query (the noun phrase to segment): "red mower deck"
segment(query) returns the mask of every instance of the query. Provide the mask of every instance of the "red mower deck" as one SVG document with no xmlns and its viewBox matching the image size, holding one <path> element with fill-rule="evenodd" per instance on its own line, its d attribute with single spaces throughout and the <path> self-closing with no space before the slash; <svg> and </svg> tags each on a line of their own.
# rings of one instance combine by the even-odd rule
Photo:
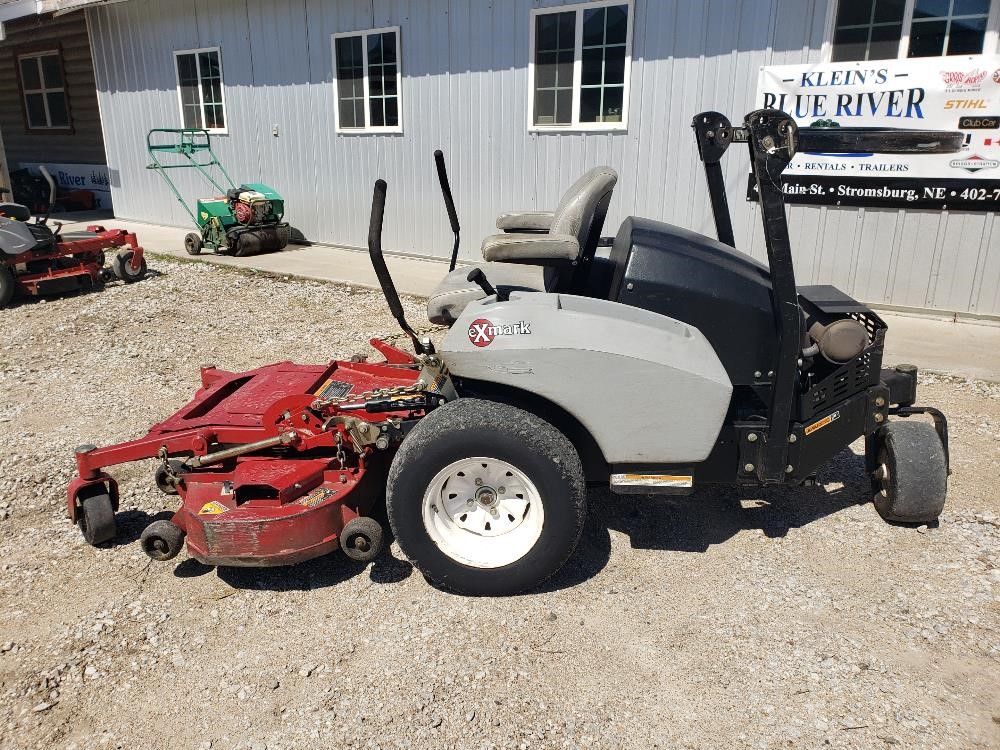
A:
<svg viewBox="0 0 1000 750">
<path fill-rule="evenodd" d="M 181 505 L 170 521 L 153 523 L 143 537 L 143 548 L 157 560 L 175 556 L 185 537 L 189 555 L 206 564 L 249 566 L 287 565 L 327 554 L 340 544 L 355 559 L 368 559 L 382 549 L 378 525 L 364 517 L 385 492 L 381 451 L 401 439 L 406 423 L 438 404 L 433 377 L 413 356 L 377 340 L 371 343 L 387 357 L 385 363 L 333 362 L 322 365 L 298 365 L 286 361 L 239 374 L 207 366 L 202 369 L 202 387 L 184 408 L 153 427 L 144 438 L 104 448 L 81 446 L 76 453 L 78 475 L 68 487 L 68 516 L 98 537 L 114 534 L 114 526 L 94 529 L 89 506 L 117 509 L 117 484 L 104 468 L 125 462 L 158 457 L 161 463 L 155 479 L 162 491 L 180 495 Z M 348 543 L 342 538 L 346 529 L 359 531 Z M 372 462 L 380 468 L 370 480 L 366 474 Z"/>
</svg>

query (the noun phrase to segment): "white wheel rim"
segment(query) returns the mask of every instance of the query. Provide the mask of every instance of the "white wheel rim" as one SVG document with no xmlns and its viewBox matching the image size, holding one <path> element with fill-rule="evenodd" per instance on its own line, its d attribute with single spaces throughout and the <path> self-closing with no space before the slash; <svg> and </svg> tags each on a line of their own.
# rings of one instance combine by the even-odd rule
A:
<svg viewBox="0 0 1000 750">
<path fill-rule="evenodd" d="M 544 509 L 538 489 L 524 473 L 508 462 L 488 457 L 471 457 L 451 463 L 436 474 L 424 494 L 422 504 L 422 518 L 427 533 L 442 552 L 455 561 L 477 568 L 498 568 L 518 561 L 532 549 L 540 537 L 544 520 Z"/>
</svg>

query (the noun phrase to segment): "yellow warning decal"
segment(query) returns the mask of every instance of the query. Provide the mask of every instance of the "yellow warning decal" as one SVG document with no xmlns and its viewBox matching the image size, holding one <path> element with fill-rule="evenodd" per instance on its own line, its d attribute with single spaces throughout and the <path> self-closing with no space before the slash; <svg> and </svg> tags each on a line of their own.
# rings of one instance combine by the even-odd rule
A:
<svg viewBox="0 0 1000 750">
<path fill-rule="evenodd" d="M 328 499 L 337 493 L 337 489 L 324 488 L 320 487 L 299 500 L 297 503 L 307 507 L 312 507 L 321 503 Z"/>
<path fill-rule="evenodd" d="M 229 508 L 218 501 L 210 501 L 202 506 L 197 515 L 219 515 L 228 512 Z"/>
<path fill-rule="evenodd" d="M 809 425 L 804 428 L 804 434 L 807 436 L 827 426 L 840 418 L 840 412 L 836 411 Z"/>
<path fill-rule="evenodd" d="M 611 485 L 634 486 L 667 487 L 693 487 L 693 476 L 687 475 L 666 475 L 652 474 L 627 473 L 623 474 L 612 474 Z"/>
</svg>

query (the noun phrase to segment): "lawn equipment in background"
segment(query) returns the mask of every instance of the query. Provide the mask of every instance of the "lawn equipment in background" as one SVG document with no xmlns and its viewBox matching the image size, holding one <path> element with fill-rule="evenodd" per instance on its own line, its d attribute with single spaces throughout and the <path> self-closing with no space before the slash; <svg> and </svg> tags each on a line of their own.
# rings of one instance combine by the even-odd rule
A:
<svg viewBox="0 0 1000 750">
<path fill-rule="evenodd" d="M 32 211 L 22 204 L 0 202 L 0 308 L 7 306 L 15 296 L 31 296 L 57 294 L 98 287 L 115 278 L 127 283 L 143 279 L 147 269 L 143 250 L 134 234 L 119 229 L 107 230 L 97 224 L 86 227 L 90 236 L 68 241 L 59 236 L 61 224 L 55 223 L 55 232 L 48 224 L 48 212 L 31 223 Z M 56 193 L 55 182 L 44 166 L 39 169 L 51 188 L 46 206 L 54 205 Z M 105 253 L 109 250 L 116 251 L 110 268 L 105 267 Z"/>
<path fill-rule="evenodd" d="M 78 188 L 72 189 L 57 186 L 55 200 L 51 200 L 50 186 L 46 177 L 33 174 L 29 169 L 23 168 L 11 173 L 12 197 L 14 202 L 27 206 L 33 214 L 41 214 L 60 213 L 66 211 L 90 211 L 96 208 L 97 201 L 93 191 Z"/>
<path fill-rule="evenodd" d="M 152 129 L 147 135 L 147 149 L 152 161 L 147 167 L 160 175 L 197 226 L 198 231 L 187 234 L 184 241 L 187 254 L 198 255 L 205 247 L 218 253 L 245 256 L 284 249 L 290 240 L 290 226 L 283 221 L 284 201 L 274 189 L 266 185 L 255 183 L 237 185 L 228 174 L 212 149 L 210 133 L 203 129 Z M 193 211 L 181 195 L 169 172 L 174 169 L 194 169 L 220 194 L 216 197 L 198 199 Z M 215 167 L 221 175 L 222 183 L 212 174 Z"/>
<path fill-rule="evenodd" d="M 747 143 L 760 196 L 768 266 L 721 242 L 658 222 L 630 217 L 621 226 L 607 262 L 614 266 L 605 286 L 580 282 L 581 293 L 496 289 L 487 277 L 502 261 L 466 272 L 485 297 L 467 300 L 438 350 L 410 326 L 382 254 L 381 238 L 387 183 L 376 181 L 368 241 L 370 257 L 390 310 L 414 348 L 413 355 L 378 339 L 370 342 L 386 361 L 368 364 L 363 357 L 310 366 L 282 362 L 239 374 L 204 366 L 195 399 L 137 440 L 107 447 L 80 446 L 67 496 L 67 513 L 92 545 L 114 538 L 119 489 L 105 467 L 141 459 L 158 458 L 154 481 L 163 492 L 180 496 L 173 518 L 150 523 L 139 539 L 152 559 L 169 560 L 183 549 L 205 564 L 257 566 L 296 563 L 341 547 L 354 560 L 372 560 L 383 548 L 383 529 L 374 518 L 384 495 L 392 531 L 405 555 L 427 576 L 461 593 L 511 594 L 536 586 L 563 566 L 583 534 L 587 481 L 623 494 L 687 494 L 700 485 L 764 486 L 816 484 L 816 472 L 859 437 L 865 440 L 865 465 L 876 510 L 886 521 L 932 523 L 944 508 L 948 476 L 947 425 L 941 411 L 916 405 L 917 368 L 880 369 L 887 325 L 870 309 L 831 286 L 796 287 L 780 175 L 797 151 L 947 153 L 961 148 L 962 133 L 894 130 L 798 128 L 786 113 L 760 109 L 735 128 L 719 113 L 703 113 L 693 121 L 721 238 L 731 239 L 731 225 L 717 162 L 732 142 Z M 606 195 L 611 176 L 602 173 L 553 214 L 548 237 L 518 233 L 495 236 L 485 244 L 522 263 L 567 265 L 585 243 Z M 450 217 L 455 215 L 441 159 L 438 170 Z M 927 414 L 935 424 L 905 418 Z"/>
</svg>

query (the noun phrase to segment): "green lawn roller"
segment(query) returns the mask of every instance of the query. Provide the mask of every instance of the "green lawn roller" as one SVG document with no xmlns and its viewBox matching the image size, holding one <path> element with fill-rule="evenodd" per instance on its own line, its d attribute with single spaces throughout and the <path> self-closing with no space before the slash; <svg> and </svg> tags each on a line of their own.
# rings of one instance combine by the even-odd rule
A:
<svg viewBox="0 0 1000 750">
<path fill-rule="evenodd" d="M 194 221 L 199 231 L 188 233 L 184 242 L 187 253 L 197 256 L 205 247 L 218 253 L 244 256 L 282 249 L 289 243 L 290 227 L 283 221 L 284 201 L 274 189 L 266 185 L 255 183 L 236 185 L 214 153 L 209 133 L 203 129 L 181 129 L 151 129 L 147 135 L 147 150 L 153 162 L 147 166 L 161 175 L 177 199 Z M 169 174 L 170 169 L 196 169 L 222 196 L 198 199 L 194 212 L 183 198 Z M 217 168 L 227 187 L 220 183 L 213 175 L 213 168 Z M 167 153 L 175 156 L 164 158 Z"/>
</svg>

